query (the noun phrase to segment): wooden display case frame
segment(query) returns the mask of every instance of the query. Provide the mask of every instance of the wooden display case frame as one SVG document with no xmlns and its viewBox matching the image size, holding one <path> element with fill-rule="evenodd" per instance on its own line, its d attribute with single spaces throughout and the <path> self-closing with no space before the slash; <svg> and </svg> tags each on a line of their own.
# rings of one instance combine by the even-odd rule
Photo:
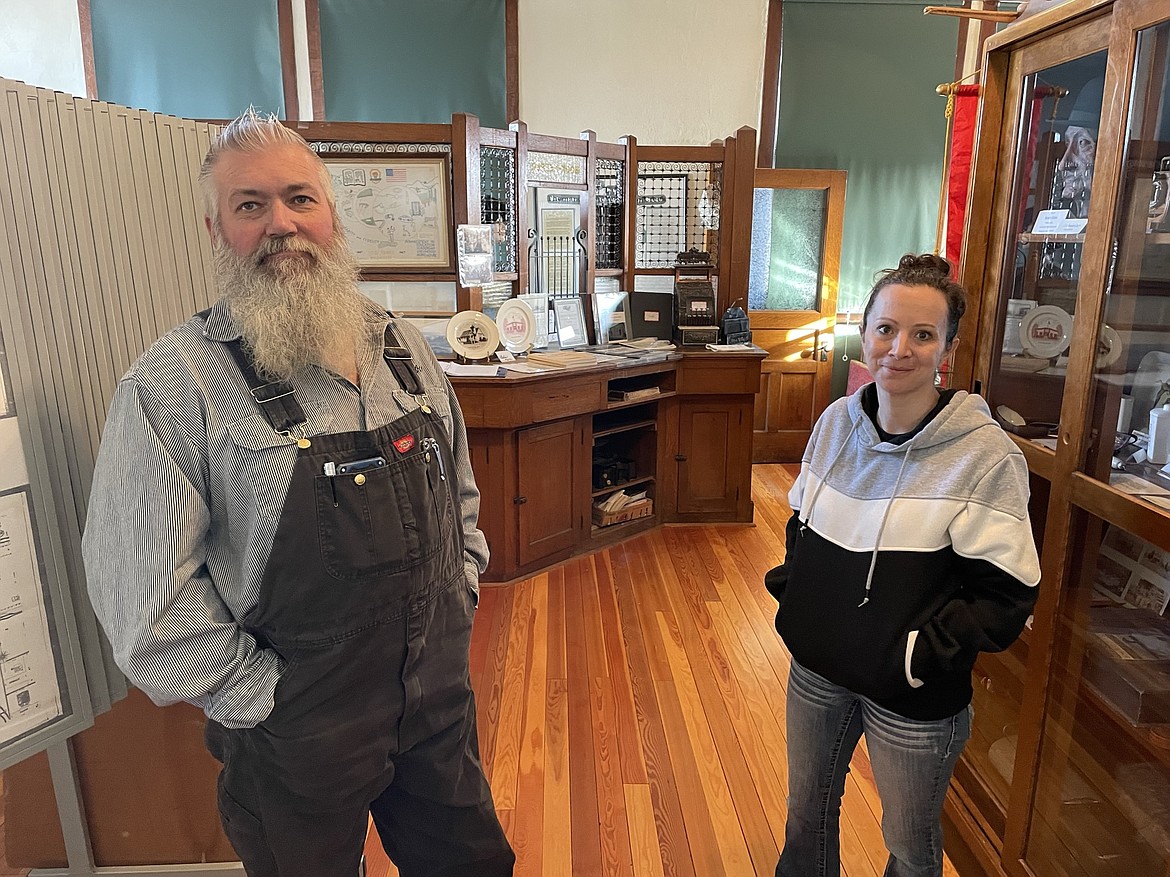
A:
<svg viewBox="0 0 1170 877">
<path fill-rule="evenodd" d="M 1095 756 L 1084 751 L 1072 732 L 1093 708 L 1106 717 L 1110 708 L 1103 698 L 1091 705 L 1080 688 L 1066 684 L 1085 654 L 1069 625 L 1088 625 L 1078 601 L 1092 572 L 1081 562 L 1107 522 L 1162 548 L 1170 550 L 1170 513 L 1087 474 L 1107 469 L 1112 448 L 1100 449 L 1094 421 L 1116 410 L 1112 391 L 1097 379 L 1096 342 L 1113 278 L 1114 231 L 1132 225 L 1123 191 L 1125 138 L 1103 133 L 1098 142 L 1088 226 L 1083 236 L 1075 325 L 1059 407 L 1060 421 L 1055 451 L 1016 437 L 1034 478 L 1045 484 L 1037 525 L 1042 534 L 1042 577 L 1033 626 L 1024 634 L 1028 652 L 1022 674 L 1006 678 L 994 671 L 982 680 L 987 687 L 1018 684 L 1021 707 L 1006 813 L 1000 813 L 989 790 L 992 781 L 962 759 L 945 808 L 949 854 L 962 873 L 1028 877 L 1042 874 L 1029 864 L 1028 849 L 1042 835 L 1069 846 L 1075 833 L 1044 816 L 1039 786 L 1047 745 L 1064 733 L 1065 753 L 1091 781 L 1098 766 Z M 973 294 L 970 309 L 979 315 L 975 343 L 961 346 L 955 360 L 956 384 L 980 391 L 993 380 L 1002 322 L 998 292 L 1004 288 L 1004 251 L 1017 203 L 1013 194 L 1020 84 L 1029 72 L 1020 67 L 1021 57 L 1052 59 L 1028 71 L 1105 48 L 1108 52 L 1100 131 L 1127 131 L 1139 30 L 1170 20 L 1170 0 L 1070 0 L 1009 26 L 988 40 L 983 61 L 982 99 L 960 279 Z M 1165 764 L 1165 755 L 1138 731 L 1119 735 L 1116 745 L 1146 752 L 1147 761 Z"/>
</svg>

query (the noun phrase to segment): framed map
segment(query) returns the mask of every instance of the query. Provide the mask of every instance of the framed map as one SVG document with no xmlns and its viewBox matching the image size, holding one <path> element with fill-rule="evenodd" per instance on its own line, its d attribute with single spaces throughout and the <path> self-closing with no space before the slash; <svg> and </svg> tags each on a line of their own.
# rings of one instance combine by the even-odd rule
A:
<svg viewBox="0 0 1170 877">
<path fill-rule="evenodd" d="M 57 661 L 58 649 L 51 626 L 42 566 L 39 560 L 28 490 L 26 486 L 0 494 L 0 743 L 5 744 L 42 727 L 65 715 Z"/>
<path fill-rule="evenodd" d="M 361 269 L 389 268 L 394 269 L 413 268 L 446 269 L 451 267 L 449 165 L 445 155 L 408 156 L 388 155 L 376 158 L 331 159 L 326 161 L 336 199 L 338 216 Z"/>
</svg>

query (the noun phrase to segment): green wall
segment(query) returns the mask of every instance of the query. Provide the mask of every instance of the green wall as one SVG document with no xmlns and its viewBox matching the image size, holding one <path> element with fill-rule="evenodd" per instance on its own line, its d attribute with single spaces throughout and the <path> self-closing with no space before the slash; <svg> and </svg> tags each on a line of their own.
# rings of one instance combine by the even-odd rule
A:
<svg viewBox="0 0 1170 877">
<path fill-rule="evenodd" d="M 475 114 L 485 126 L 503 128 L 507 126 L 504 1 L 498 0 L 319 0 L 326 117 L 332 121 L 447 123 L 455 111 Z"/>
<path fill-rule="evenodd" d="M 195 119 L 231 119 L 251 104 L 261 110 L 284 116 L 276 0 L 90 0 L 96 82 L 99 99 L 135 108 Z"/>
<path fill-rule="evenodd" d="M 859 310 L 878 270 L 895 265 L 902 253 L 934 251 L 945 135 L 945 99 L 935 93 L 935 86 L 953 80 L 958 26 L 955 18 L 923 15 L 923 2 L 864 2 L 860 0 L 784 0 L 782 54 L 776 166 L 845 169 L 848 173 L 838 310 Z"/>
<path fill-rule="evenodd" d="M 333 121 L 412 122 L 447 123 L 455 111 L 476 114 L 485 126 L 506 128 L 505 0 L 319 0 L 325 119 Z M 199 119 L 231 119 L 249 105 L 285 116 L 276 0 L 90 0 L 99 99 L 141 109 Z"/>
</svg>

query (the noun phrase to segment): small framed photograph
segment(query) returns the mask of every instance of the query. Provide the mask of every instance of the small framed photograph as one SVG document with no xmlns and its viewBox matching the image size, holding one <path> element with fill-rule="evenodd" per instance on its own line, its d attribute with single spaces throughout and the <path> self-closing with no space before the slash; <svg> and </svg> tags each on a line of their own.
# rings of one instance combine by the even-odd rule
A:
<svg viewBox="0 0 1170 877">
<path fill-rule="evenodd" d="M 482 286 L 493 281 L 492 225 L 459 225 L 456 229 L 459 283 L 465 287 Z"/>
<path fill-rule="evenodd" d="M 584 313 L 581 300 L 576 297 L 559 299 L 554 300 L 554 309 L 556 320 L 558 341 L 561 349 L 568 349 L 588 345 L 588 338 L 585 326 Z"/>
<path fill-rule="evenodd" d="M 593 306 L 597 344 L 604 344 L 631 339 L 629 324 L 627 318 L 627 293 L 623 291 L 594 292 Z"/>
<path fill-rule="evenodd" d="M 339 219 L 360 267 L 364 269 L 449 269 L 452 265 L 450 238 L 450 172 L 447 155 L 386 155 L 377 157 L 331 158 L 324 161 L 330 173 Z"/>
</svg>

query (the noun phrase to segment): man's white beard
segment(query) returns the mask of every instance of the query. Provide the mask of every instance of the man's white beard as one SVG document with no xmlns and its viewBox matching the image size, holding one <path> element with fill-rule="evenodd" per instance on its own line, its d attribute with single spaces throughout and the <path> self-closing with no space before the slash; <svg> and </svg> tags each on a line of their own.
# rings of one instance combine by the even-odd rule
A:
<svg viewBox="0 0 1170 877">
<path fill-rule="evenodd" d="M 256 252 L 244 257 L 232 250 L 219 234 L 213 248 L 215 273 L 233 317 L 251 354 L 258 373 L 271 380 L 288 381 L 314 364 L 337 369 L 352 364 L 358 340 L 368 328 L 365 315 L 366 299 L 356 290 L 357 264 L 339 231 L 330 247 L 322 248 L 302 239 L 286 238 L 265 239 Z M 277 259 L 264 265 L 265 256 L 286 251 L 306 253 L 303 257 Z"/>
</svg>

